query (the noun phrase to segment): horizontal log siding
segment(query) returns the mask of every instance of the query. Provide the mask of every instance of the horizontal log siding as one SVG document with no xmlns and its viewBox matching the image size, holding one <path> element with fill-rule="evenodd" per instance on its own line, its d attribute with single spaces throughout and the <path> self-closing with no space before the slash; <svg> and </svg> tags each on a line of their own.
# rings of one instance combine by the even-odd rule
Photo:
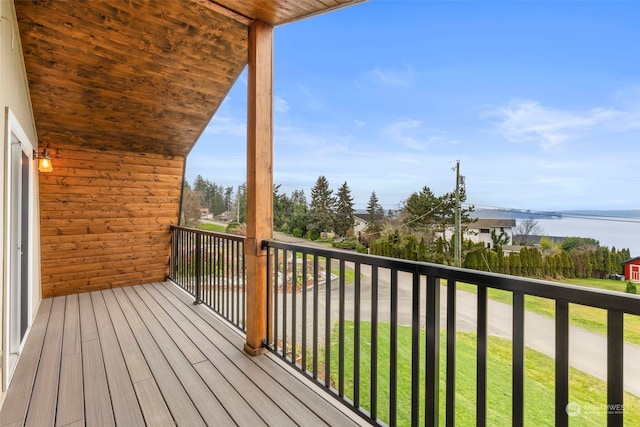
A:
<svg viewBox="0 0 640 427">
<path fill-rule="evenodd" d="M 183 172 L 184 158 L 150 154 L 112 151 L 104 152 L 93 149 L 82 149 L 72 145 L 59 145 L 48 149 L 53 158 L 54 171 L 50 173 L 40 173 L 40 192 L 42 291 L 43 298 L 165 280 L 167 274 L 171 224 L 177 224 Z"/>
</svg>

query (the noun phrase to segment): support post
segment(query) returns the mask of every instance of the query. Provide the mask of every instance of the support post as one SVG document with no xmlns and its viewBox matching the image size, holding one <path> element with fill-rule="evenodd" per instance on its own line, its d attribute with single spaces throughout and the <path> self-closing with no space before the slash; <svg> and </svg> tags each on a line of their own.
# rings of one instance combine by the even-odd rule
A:
<svg viewBox="0 0 640 427">
<path fill-rule="evenodd" d="M 246 214 L 247 236 L 245 247 L 247 278 L 247 293 L 246 334 L 245 351 L 255 356 L 263 352 L 262 341 L 266 338 L 267 322 L 266 314 L 267 256 L 260 243 L 265 239 L 270 239 L 273 235 L 272 213 L 273 205 L 273 119 L 272 115 L 273 95 L 273 27 L 260 21 L 254 21 L 249 29 L 248 76 L 247 149 L 247 210 Z"/>
</svg>

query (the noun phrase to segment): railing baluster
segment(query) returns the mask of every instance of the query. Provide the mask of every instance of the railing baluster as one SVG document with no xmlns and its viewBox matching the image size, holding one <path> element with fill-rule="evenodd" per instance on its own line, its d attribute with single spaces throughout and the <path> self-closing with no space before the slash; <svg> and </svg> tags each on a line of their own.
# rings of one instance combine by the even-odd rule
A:
<svg viewBox="0 0 640 427">
<path fill-rule="evenodd" d="M 339 263 L 339 317 L 338 324 L 339 334 L 338 338 L 339 342 L 338 351 L 338 395 L 343 398 L 344 394 L 344 364 L 345 342 L 345 262 L 342 258 Z"/>
<path fill-rule="evenodd" d="M 318 376 L 318 359 L 319 355 L 318 348 L 318 330 L 319 326 L 318 319 L 318 305 L 319 271 L 319 256 L 314 254 L 313 259 L 313 328 L 312 332 L 313 336 L 312 348 L 313 354 L 313 363 L 312 370 L 313 378 L 317 380 Z"/>
<path fill-rule="evenodd" d="M 267 256 L 266 260 L 267 272 L 266 295 L 266 314 L 267 318 L 266 339 L 267 344 L 273 346 L 272 338 L 273 320 L 273 311 L 274 311 L 272 294 L 274 286 L 274 276 L 276 269 L 274 269 L 272 260 L 273 252 L 278 250 L 268 247 L 267 248 Z"/>
<path fill-rule="evenodd" d="M 512 313 L 513 318 L 512 325 L 512 400 L 512 425 L 516 426 L 520 426 L 524 424 L 524 295 L 520 292 L 514 292 L 512 296 Z"/>
<path fill-rule="evenodd" d="M 297 348 L 296 350 L 297 342 L 297 251 L 291 251 L 292 265 L 292 273 L 291 271 L 292 279 L 291 302 L 292 306 L 291 325 L 291 335 L 292 361 L 295 365 L 297 357 Z"/>
<path fill-rule="evenodd" d="M 304 251 L 301 253 L 302 257 L 302 284 L 301 282 L 302 290 L 302 325 L 301 332 L 302 330 L 301 345 L 301 358 L 302 356 L 301 364 L 303 371 L 308 371 L 307 362 L 307 324 L 308 320 L 307 311 L 307 303 L 308 305 L 307 296 L 307 276 L 308 272 L 307 265 L 307 255 Z"/>
<path fill-rule="evenodd" d="M 201 280 L 203 275 L 202 266 L 202 235 L 199 233 L 195 233 L 195 241 L 196 247 L 195 252 L 196 256 L 195 269 L 196 270 L 195 277 L 196 281 L 195 300 L 194 304 L 202 304 L 201 293 Z"/>
<path fill-rule="evenodd" d="M 390 377 L 389 404 L 389 425 L 393 426 L 397 425 L 397 360 L 398 318 L 398 270 L 392 267 L 391 272 L 391 285 L 390 294 L 391 300 L 390 311 L 390 340 L 389 373 Z"/>
<path fill-rule="evenodd" d="M 477 347 L 476 390 L 476 426 L 481 427 L 486 426 L 486 409 L 487 401 L 486 397 L 487 383 L 487 314 L 487 288 L 483 286 L 478 286 L 477 293 Z"/>
<path fill-rule="evenodd" d="M 324 378 L 326 388 L 330 388 L 330 374 L 331 362 L 330 358 L 331 354 L 331 284 L 331 259 L 328 255 L 325 259 L 325 350 L 324 363 L 325 367 Z"/>
<path fill-rule="evenodd" d="M 375 420 L 377 419 L 377 398 L 378 390 L 377 386 L 378 372 L 378 291 L 378 267 L 375 265 L 372 266 L 371 287 L 371 356 L 370 391 L 370 406 L 371 418 Z"/>
<path fill-rule="evenodd" d="M 283 270 L 282 275 L 283 279 L 282 296 L 282 343 L 281 345 L 283 353 L 287 358 L 288 347 L 287 338 L 287 323 L 288 317 L 287 313 L 288 307 L 288 283 L 287 276 L 288 268 L 287 270 L 288 258 L 288 250 L 283 250 L 282 260 Z"/>
<path fill-rule="evenodd" d="M 354 370 L 353 393 L 353 406 L 357 409 L 360 405 L 360 374 L 361 334 L 361 318 L 360 311 L 361 307 L 360 303 L 361 299 L 361 264 L 357 261 L 354 266 L 354 341 L 353 345 L 354 349 L 353 372 Z"/>
<path fill-rule="evenodd" d="M 273 319 L 273 323 L 274 339 L 273 341 L 274 351 L 278 351 L 279 346 L 278 342 L 279 330 L 279 301 L 278 294 L 279 296 L 280 278 L 279 280 L 280 272 L 279 259 L 280 249 L 274 249 L 274 277 L 273 296 L 274 300 Z M 286 277 L 285 280 L 286 283 Z"/>
<path fill-rule="evenodd" d="M 420 413 L 420 330 L 420 276 L 416 271 L 412 275 L 412 301 L 411 316 L 412 320 L 411 367 L 411 422 L 413 426 L 418 425 Z"/>
<path fill-rule="evenodd" d="M 607 408 L 608 412 L 607 417 L 607 425 L 610 427 L 623 425 L 624 419 L 624 386 L 623 376 L 624 346 L 623 312 L 615 309 L 609 309 L 607 313 Z"/>
<path fill-rule="evenodd" d="M 426 301 L 426 355 L 425 368 L 426 372 L 425 391 L 426 406 L 425 411 L 425 424 L 428 426 L 434 426 L 439 424 L 439 373 L 440 351 L 440 280 L 432 275 L 427 276 Z"/>
<path fill-rule="evenodd" d="M 556 300 L 555 321 L 555 426 L 560 427 L 564 427 L 568 426 L 568 416 L 567 409 L 569 394 L 569 315 L 568 302 L 564 300 Z"/>
<path fill-rule="evenodd" d="M 455 407 L 456 379 L 456 311 L 456 281 L 450 278 L 447 282 L 447 338 L 446 361 L 446 427 L 453 427 L 455 424 Z"/>
</svg>

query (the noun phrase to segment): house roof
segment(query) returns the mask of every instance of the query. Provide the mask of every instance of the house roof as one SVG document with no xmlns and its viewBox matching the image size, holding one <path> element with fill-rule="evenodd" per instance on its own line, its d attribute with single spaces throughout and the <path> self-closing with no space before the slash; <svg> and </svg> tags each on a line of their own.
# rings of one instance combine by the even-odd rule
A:
<svg viewBox="0 0 640 427">
<path fill-rule="evenodd" d="M 640 257 L 633 257 L 635 258 L 631 258 L 626 260 L 622 262 L 622 265 L 636 261 L 640 261 Z"/>
<path fill-rule="evenodd" d="M 356 0 L 307 0 L 300 2 L 285 0 L 217 0 L 163 1 L 141 0 L 117 1 L 96 0 L 84 1 L 16 1 L 15 5 L 40 146 L 66 145 L 183 156 L 189 152 L 247 63 L 249 26 L 253 20 L 279 25 L 360 1 Z"/>
<path fill-rule="evenodd" d="M 370 219 L 370 214 L 368 213 L 354 213 L 354 217 L 358 218 L 362 221 L 366 223 L 368 223 Z M 379 221 L 384 220 L 384 215 L 380 214 L 376 214 L 374 219 L 379 220 Z"/>
</svg>

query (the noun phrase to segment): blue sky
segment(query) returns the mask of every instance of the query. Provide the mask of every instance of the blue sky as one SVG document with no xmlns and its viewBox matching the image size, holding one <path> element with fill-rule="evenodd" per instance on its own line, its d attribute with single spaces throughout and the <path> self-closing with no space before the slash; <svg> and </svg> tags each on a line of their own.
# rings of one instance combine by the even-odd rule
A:
<svg viewBox="0 0 640 427">
<path fill-rule="evenodd" d="M 364 209 L 373 190 L 385 209 L 394 209 L 411 194 L 426 185 L 438 194 L 454 190 L 456 159 L 466 180 L 468 201 L 478 206 L 541 210 L 588 209 L 640 209 L 637 193 L 640 182 L 640 1 L 372 1 L 276 28 L 274 62 L 274 180 L 286 193 L 303 188 L 308 196 L 318 176 L 325 175 L 334 191 L 346 180 L 358 209 Z M 188 157 L 186 177 L 191 183 L 198 174 L 218 184 L 236 186 L 246 180 L 246 75 L 242 75 Z"/>
</svg>

